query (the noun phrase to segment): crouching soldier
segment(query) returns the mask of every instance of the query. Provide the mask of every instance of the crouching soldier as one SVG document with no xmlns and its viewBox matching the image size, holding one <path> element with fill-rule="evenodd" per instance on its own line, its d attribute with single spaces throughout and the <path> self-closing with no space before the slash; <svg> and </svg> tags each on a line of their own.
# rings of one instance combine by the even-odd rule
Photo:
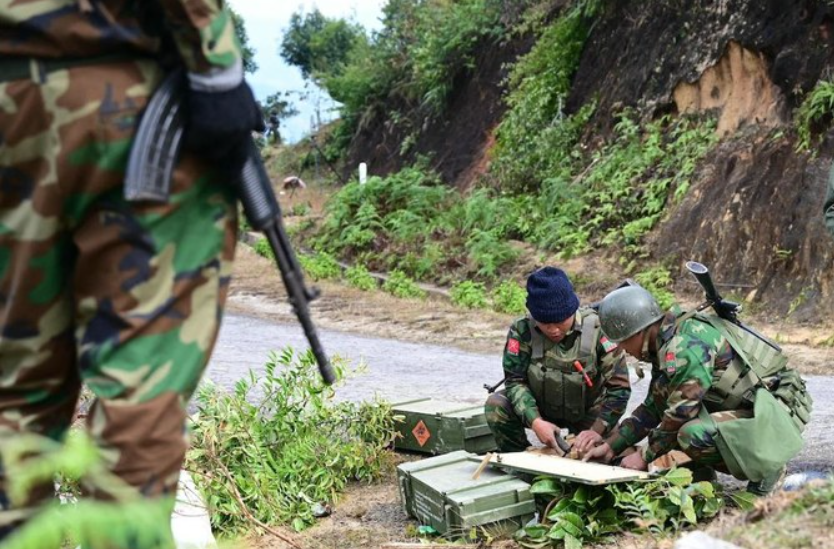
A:
<svg viewBox="0 0 834 549">
<path fill-rule="evenodd" d="M 600 442 L 616 424 L 625 411 L 631 391 L 624 354 L 602 335 L 597 314 L 590 308 L 579 308 L 579 300 L 566 274 L 561 269 L 546 267 L 533 273 L 527 280 L 527 306 L 529 315 L 515 321 L 510 328 L 503 355 L 506 389 L 489 395 L 485 407 L 486 417 L 500 452 L 522 451 L 530 445 L 524 427 L 531 428 L 543 444 L 554 448 L 561 427 L 578 434 L 577 440 L 592 445 Z"/>
<path fill-rule="evenodd" d="M 779 485 L 787 463 L 802 447 L 802 431 L 809 420 L 812 402 L 801 377 L 787 366 L 787 358 L 775 345 L 737 324 L 714 315 L 696 311 L 684 312 L 675 308 L 664 314 L 650 293 L 639 287 L 625 287 L 608 294 L 600 304 L 599 313 L 603 333 L 631 356 L 652 365 L 652 380 L 646 400 L 598 446 L 584 444 L 578 449 L 585 459 L 609 462 L 624 449 L 648 436 L 648 446 L 622 459 L 621 466 L 646 471 L 648 463 L 672 450 L 681 450 L 693 460 L 693 467 L 706 477 L 718 470 L 748 481 L 747 491 L 757 495 L 767 495 Z"/>
</svg>

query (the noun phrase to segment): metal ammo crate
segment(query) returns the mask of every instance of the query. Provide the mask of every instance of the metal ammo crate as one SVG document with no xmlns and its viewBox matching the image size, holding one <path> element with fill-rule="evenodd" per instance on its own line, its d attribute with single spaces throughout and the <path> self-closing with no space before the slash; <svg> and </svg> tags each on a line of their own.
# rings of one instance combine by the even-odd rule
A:
<svg viewBox="0 0 834 549">
<path fill-rule="evenodd" d="M 482 459 L 463 450 L 414 462 L 405 463 L 397 466 L 398 484 L 402 504 L 409 516 L 451 538 L 465 534 L 474 526 L 486 526 L 492 534 L 515 532 L 534 517 L 535 503 L 529 484 L 513 476 L 489 467 L 482 471 L 477 479 L 471 479 Z"/>
<path fill-rule="evenodd" d="M 433 454 L 437 455 L 459 450 L 480 454 L 496 450 L 497 446 L 486 420 L 483 405 L 474 405 L 466 403 L 445 401 L 424 398 L 393 404 L 393 414 L 405 416 L 404 423 L 397 423 L 397 429 L 402 435 L 395 440 L 395 449 Z"/>
</svg>

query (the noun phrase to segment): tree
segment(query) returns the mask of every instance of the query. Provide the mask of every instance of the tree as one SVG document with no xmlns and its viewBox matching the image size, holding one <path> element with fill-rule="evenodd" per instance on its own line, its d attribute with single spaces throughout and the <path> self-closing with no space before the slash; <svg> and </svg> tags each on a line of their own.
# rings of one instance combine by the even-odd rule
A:
<svg viewBox="0 0 834 549">
<path fill-rule="evenodd" d="M 338 76 L 343 71 L 352 50 L 358 45 L 367 43 L 367 38 L 363 26 L 340 19 L 326 18 L 317 8 L 305 15 L 300 12 L 294 13 L 291 18 L 290 25 L 281 44 L 280 55 L 288 64 L 298 67 L 306 80 L 317 80 L 325 77 Z"/>
<path fill-rule="evenodd" d="M 241 46 L 243 57 L 243 62 L 244 72 L 249 73 L 253 73 L 258 70 L 258 65 L 254 60 L 255 50 L 249 44 L 248 36 L 243 18 L 230 7 L 228 8 L 232 16 L 236 35 Z"/>
</svg>

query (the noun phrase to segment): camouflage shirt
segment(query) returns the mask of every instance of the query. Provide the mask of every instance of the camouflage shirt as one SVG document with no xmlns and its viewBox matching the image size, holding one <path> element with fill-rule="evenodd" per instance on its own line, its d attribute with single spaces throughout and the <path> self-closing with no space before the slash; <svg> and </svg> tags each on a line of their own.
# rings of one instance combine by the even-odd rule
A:
<svg viewBox="0 0 834 549">
<path fill-rule="evenodd" d="M 11 56 L 49 59 L 60 58 L 93 58 L 105 56 L 158 56 L 162 53 L 163 35 L 170 31 L 176 51 L 191 73 L 206 73 L 213 69 L 226 69 L 240 62 L 241 54 L 231 14 L 220 0 L 38 0 L 38 1 L 5 2 L 0 10 L 0 59 Z"/>
<path fill-rule="evenodd" d="M 606 432 L 616 424 L 625 411 L 631 392 L 629 377 L 624 354 L 617 349 L 615 344 L 608 341 L 600 332 L 596 348 L 597 365 L 589 400 L 591 404 L 587 411 L 588 416 L 596 419 L 591 429 L 601 434 Z M 532 360 L 532 338 L 531 329 L 536 329 L 532 320 L 526 316 L 515 321 L 510 328 L 503 355 L 503 364 L 506 380 L 506 393 L 517 415 L 523 419 L 525 425 L 529 427 L 536 418 L 542 417 L 533 393 L 528 383 L 527 372 Z M 558 345 L 565 349 L 570 349 L 582 334 L 574 327 Z M 581 325 L 581 312 L 577 312 L 574 326 Z"/>
<path fill-rule="evenodd" d="M 697 418 L 705 395 L 712 385 L 714 379 L 718 379 L 736 355 L 728 342 L 716 329 L 705 323 L 693 318 L 684 321 L 676 329 L 676 322 L 680 312 L 677 308 L 664 315 L 658 335 L 657 347 L 659 351 L 652 361 L 652 378 L 647 397 L 641 405 L 611 433 L 607 440 L 615 454 L 638 442 L 648 435 L 648 446 L 644 451 L 643 456 L 647 463 L 677 447 L 677 431 L 686 423 Z"/>
</svg>

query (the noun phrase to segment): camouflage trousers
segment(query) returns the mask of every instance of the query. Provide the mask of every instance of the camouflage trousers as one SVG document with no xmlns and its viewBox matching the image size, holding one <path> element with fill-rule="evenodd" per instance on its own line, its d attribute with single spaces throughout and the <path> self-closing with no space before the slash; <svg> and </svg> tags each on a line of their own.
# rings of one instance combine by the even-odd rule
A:
<svg viewBox="0 0 834 549">
<path fill-rule="evenodd" d="M 523 451 L 531 445 L 525 430 L 525 426 L 521 417 L 515 413 L 512 404 L 506 395 L 506 391 L 502 390 L 491 394 L 485 404 L 485 416 L 496 442 L 499 452 L 514 452 Z M 589 416 L 577 422 L 568 422 L 560 418 L 543 418 L 562 428 L 567 428 L 570 433 L 576 434 L 584 430 L 590 429 L 594 424 L 597 418 Z"/>
<path fill-rule="evenodd" d="M 149 497 L 173 493 L 187 446 L 185 429 L 186 405 L 204 370 L 217 335 L 230 276 L 236 236 L 236 211 L 231 186 L 217 178 L 206 164 L 186 153 L 179 161 L 172 183 L 172 196 L 168 204 L 128 203 L 122 197 L 123 178 L 138 116 L 163 74 L 155 63 L 143 60 L 80 66 L 0 83 L 0 448 L 23 433 L 33 433 L 61 441 L 72 422 L 82 382 L 90 388 L 94 397 L 87 419 L 88 428 L 110 470 Z M 0 508 L 9 508 L 4 479 L 0 466 Z M 52 496 L 48 486 L 32 500 Z"/>
<path fill-rule="evenodd" d="M 681 450 L 692 459 L 696 465 L 710 467 L 726 473 L 729 472 L 721 456 L 715 440 L 717 432 L 714 424 L 710 422 L 705 422 L 700 419 L 695 419 L 684 424 L 678 431 L 677 440 Z M 735 410 L 731 411 L 723 411 L 710 414 L 711 418 L 716 424 L 737 419 L 753 417 L 753 410 Z"/>
</svg>

